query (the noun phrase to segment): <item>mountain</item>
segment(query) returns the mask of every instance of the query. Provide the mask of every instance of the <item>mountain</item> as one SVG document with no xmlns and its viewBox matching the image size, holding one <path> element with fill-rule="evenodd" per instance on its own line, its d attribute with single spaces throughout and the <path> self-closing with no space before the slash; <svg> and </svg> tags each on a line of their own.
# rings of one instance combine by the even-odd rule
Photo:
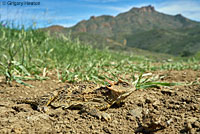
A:
<svg viewBox="0 0 200 134">
<path fill-rule="evenodd" d="M 98 17 L 92 16 L 89 20 L 85 20 L 81 21 L 74 26 L 69 28 L 63 28 L 55 32 L 63 31 L 61 32 L 65 33 L 71 32 L 73 38 L 77 37 L 82 41 L 88 42 L 99 48 L 108 47 L 114 49 L 120 47 L 133 47 L 152 51 L 157 52 L 186 56 L 195 53 L 200 50 L 200 23 L 188 19 L 180 14 L 173 16 L 158 12 L 151 6 L 146 6 L 139 8 L 133 8 L 127 12 L 121 13 L 116 16 L 103 15 Z M 52 31 L 52 27 L 47 29 Z"/>
</svg>

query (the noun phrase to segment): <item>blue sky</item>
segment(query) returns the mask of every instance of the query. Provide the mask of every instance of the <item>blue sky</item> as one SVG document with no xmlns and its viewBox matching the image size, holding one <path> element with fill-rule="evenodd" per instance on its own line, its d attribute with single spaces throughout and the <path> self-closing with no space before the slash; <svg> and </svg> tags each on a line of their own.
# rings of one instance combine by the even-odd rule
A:
<svg viewBox="0 0 200 134">
<path fill-rule="evenodd" d="M 86 20 L 90 18 L 90 16 L 110 15 L 114 16 L 122 12 L 125 12 L 129 10 L 133 7 L 138 7 L 150 5 L 154 6 L 157 11 L 164 13 L 173 15 L 180 14 L 190 19 L 195 20 L 200 22 L 200 0 L 10 0 L 12 1 L 6 0 L 0 0 L 0 9 L 1 21 L 14 21 L 20 25 L 23 24 L 27 26 L 31 25 L 36 22 L 37 27 L 44 27 L 52 25 L 61 25 L 67 27 L 75 25 L 78 22 L 84 19 Z M 8 2 L 25 2 L 23 1 L 36 2 L 40 2 L 40 5 L 30 6 L 24 6 L 26 5 L 20 6 L 8 5 Z"/>
</svg>

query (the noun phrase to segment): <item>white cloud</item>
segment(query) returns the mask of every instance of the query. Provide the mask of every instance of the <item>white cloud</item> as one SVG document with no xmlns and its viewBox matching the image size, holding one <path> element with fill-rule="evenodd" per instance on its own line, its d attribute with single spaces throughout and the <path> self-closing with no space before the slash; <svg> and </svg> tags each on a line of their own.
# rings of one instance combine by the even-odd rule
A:
<svg viewBox="0 0 200 134">
<path fill-rule="evenodd" d="M 71 16 L 48 16 L 46 17 L 38 19 L 40 20 L 72 20 L 74 18 Z"/>
<path fill-rule="evenodd" d="M 61 16 L 57 15 L 54 11 L 50 11 L 44 12 L 46 11 L 40 11 L 34 12 L 33 10 L 17 9 L 12 9 L 12 12 L 9 12 L 11 11 L 4 8 L 3 8 L 1 9 L 0 10 L 1 14 L 1 18 L 0 19 L 5 20 L 33 20 L 42 21 L 46 21 L 57 20 L 55 21 L 64 20 L 73 20 L 73 17 L 71 16 Z"/>
<path fill-rule="evenodd" d="M 131 8 L 133 7 L 131 6 L 122 7 L 108 6 L 104 6 L 104 9 L 107 9 L 119 12 L 124 12 L 130 9 Z"/>
<path fill-rule="evenodd" d="M 139 8 L 143 6 L 151 5 L 151 3 L 141 3 L 143 4 L 139 4 L 135 5 L 136 4 L 124 6 L 122 7 L 121 5 L 120 7 L 116 6 L 101 6 L 101 8 L 108 9 L 119 12 L 122 13 L 120 12 L 125 12 L 129 10 L 134 7 L 138 7 Z"/>
<path fill-rule="evenodd" d="M 200 2 L 199 2 L 192 0 L 188 1 L 190 0 L 185 1 L 187 0 L 180 0 L 182 1 L 177 1 L 167 2 L 159 4 L 157 4 L 155 5 L 156 9 L 157 10 L 161 12 L 173 15 L 180 14 L 181 14 L 186 17 L 194 20 L 200 21 Z"/>
<path fill-rule="evenodd" d="M 200 3 L 199 3 L 195 1 L 191 1 L 193 0 L 188 1 L 182 0 L 183 1 L 179 1 L 167 2 L 156 5 L 158 6 L 158 10 L 165 11 L 163 12 L 173 13 L 173 14 L 178 12 L 182 12 L 195 11 L 200 11 Z"/>
<path fill-rule="evenodd" d="M 66 27 L 70 27 L 76 25 L 73 23 L 58 23 L 57 25 L 63 26 Z"/>
</svg>

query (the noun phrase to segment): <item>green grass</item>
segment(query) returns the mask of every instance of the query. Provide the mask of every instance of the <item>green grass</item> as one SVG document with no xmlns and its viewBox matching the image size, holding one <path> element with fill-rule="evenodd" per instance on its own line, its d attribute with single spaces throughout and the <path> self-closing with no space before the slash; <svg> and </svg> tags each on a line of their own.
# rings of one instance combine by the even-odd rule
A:
<svg viewBox="0 0 200 134">
<path fill-rule="evenodd" d="M 11 83 L 9 82 L 15 81 L 19 83 L 28 86 L 32 86 L 25 83 L 26 80 L 44 80 L 49 78 L 42 75 L 45 74 L 43 73 L 54 71 L 57 78 L 63 82 L 67 81 L 69 82 L 86 81 L 90 81 L 104 83 L 105 79 L 116 80 L 119 78 L 126 79 L 134 79 L 136 74 L 144 73 L 149 71 L 162 70 L 179 70 L 190 69 L 199 70 L 200 68 L 199 61 L 195 58 L 187 60 L 164 61 L 159 63 L 159 66 L 155 64 L 157 62 L 153 59 L 151 59 L 144 56 L 134 54 L 118 52 L 114 52 L 106 49 L 101 50 L 92 48 L 90 45 L 84 44 L 77 40 L 73 40 L 69 37 L 64 36 L 56 37 L 51 36 L 46 32 L 38 30 L 19 28 L 20 29 L 14 28 L 4 27 L 0 25 L 0 70 L 0 75 L 4 75 L 6 82 Z M 153 85 L 152 81 L 148 84 Z M 160 83 L 156 83 L 159 85 Z"/>
</svg>

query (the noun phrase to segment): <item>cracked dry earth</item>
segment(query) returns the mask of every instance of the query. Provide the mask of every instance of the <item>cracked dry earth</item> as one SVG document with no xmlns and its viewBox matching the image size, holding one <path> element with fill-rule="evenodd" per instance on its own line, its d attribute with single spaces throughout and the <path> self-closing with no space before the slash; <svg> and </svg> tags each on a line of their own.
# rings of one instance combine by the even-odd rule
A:
<svg viewBox="0 0 200 134">
<path fill-rule="evenodd" d="M 169 87 L 165 87 L 137 90 L 126 99 L 124 104 L 119 107 L 112 107 L 106 110 L 105 112 L 110 114 L 112 119 L 110 121 L 100 120 L 87 114 L 79 114 L 77 110 L 71 110 L 53 109 L 48 113 L 42 113 L 35 110 L 28 104 L 18 104 L 11 100 L 15 100 L 30 97 L 35 97 L 43 95 L 60 87 L 65 86 L 65 83 L 60 83 L 51 80 L 41 81 L 36 81 L 28 82 L 34 86 L 34 88 L 30 88 L 15 84 L 12 88 L 2 83 L 0 86 L 0 133 L 41 133 L 64 133 L 62 134 L 81 133 L 105 134 L 103 133 L 113 134 L 117 133 L 122 134 L 132 134 L 136 133 L 141 134 L 149 134 L 153 133 L 158 134 L 200 134 L 200 87 L 199 83 L 200 73 L 199 71 L 184 70 L 186 71 L 165 71 L 151 72 L 154 74 L 158 74 L 161 76 L 166 76 L 160 81 L 171 82 L 183 82 L 191 84 Z"/>
</svg>

